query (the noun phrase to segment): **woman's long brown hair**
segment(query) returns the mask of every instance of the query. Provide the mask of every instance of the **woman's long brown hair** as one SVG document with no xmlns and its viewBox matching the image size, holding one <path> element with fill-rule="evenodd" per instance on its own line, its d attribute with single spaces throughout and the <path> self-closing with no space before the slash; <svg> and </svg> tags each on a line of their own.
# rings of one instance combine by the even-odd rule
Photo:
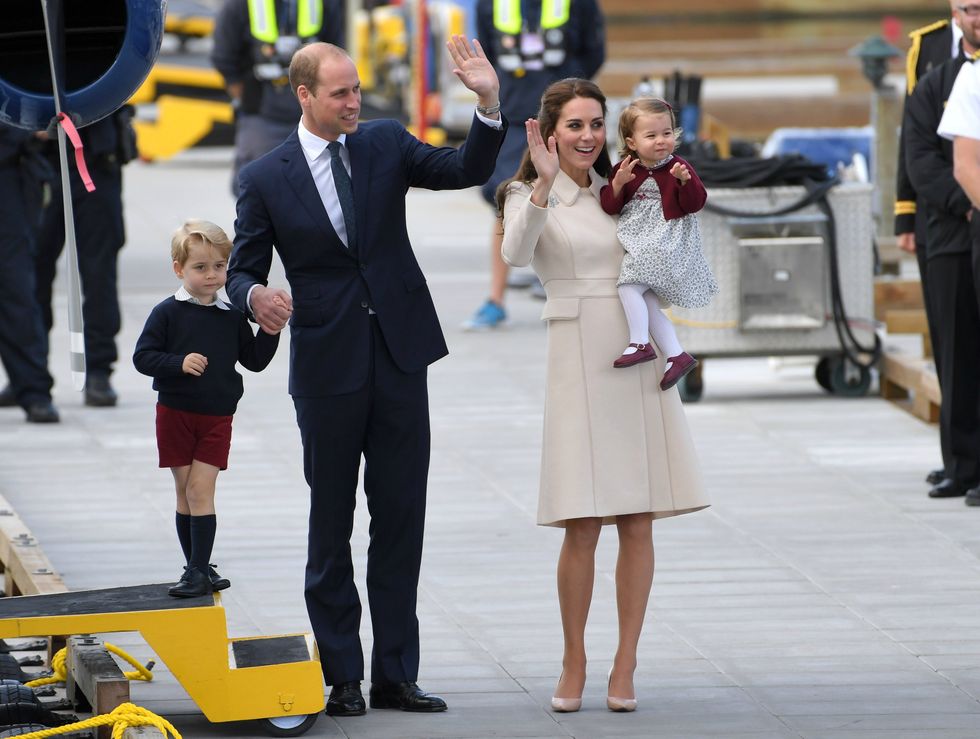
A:
<svg viewBox="0 0 980 739">
<path fill-rule="evenodd" d="M 607 113 L 606 97 L 598 86 L 590 80 L 578 78 L 566 78 L 550 85 L 543 94 L 537 118 L 543 139 L 546 143 L 549 137 L 553 135 L 564 105 L 574 98 L 590 98 L 599 102 L 604 119 Z M 539 177 L 527 151 L 525 151 L 516 175 L 500 184 L 496 192 L 496 201 L 499 218 L 502 216 L 508 188 L 514 181 L 529 184 Z M 604 145 L 593 166 L 597 173 L 607 178 L 613 168 L 607 149 Z M 510 125 L 520 125 L 516 121 Z"/>
</svg>

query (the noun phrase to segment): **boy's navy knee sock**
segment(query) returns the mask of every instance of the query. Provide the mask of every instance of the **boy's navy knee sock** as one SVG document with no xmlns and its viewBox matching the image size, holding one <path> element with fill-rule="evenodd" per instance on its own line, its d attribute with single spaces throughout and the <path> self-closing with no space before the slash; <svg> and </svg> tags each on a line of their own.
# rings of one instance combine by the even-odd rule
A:
<svg viewBox="0 0 980 739">
<path fill-rule="evenodd" d="M 176 512 L 175 516 L 176 520 L 176 528 L 178 539 L 186 561 L 189 562 L 191 558 L 192 547 L 191 534 L 191 515 Z"/>
<path fill-rule="evenodd" d="M 216 530 L 216 514 L 200 516 L 190 516 L 191 554 L 189 565 L 197 568 L 202 572 L 207 573 L 211 556 Z"/>
</svg>

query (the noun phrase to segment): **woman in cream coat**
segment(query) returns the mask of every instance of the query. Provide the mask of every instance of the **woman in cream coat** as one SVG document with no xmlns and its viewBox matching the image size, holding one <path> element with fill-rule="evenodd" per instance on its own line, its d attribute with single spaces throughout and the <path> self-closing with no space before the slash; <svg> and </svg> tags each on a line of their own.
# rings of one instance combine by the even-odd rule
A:
<svg viewBox="0 0 980 739">
<path fill-rule="evenodd" d="M 593 590 L 595 550 L 603 524 L 617 524 L 619 551 L 616 573 L 619 643 L 609 676 L 607 706 L 616 712 L 636 709 L 633 681 L 637 647 L 653 577 L 652 520 L 699 510 L 707 506 L 691 437 L 677 390 L 660 391 L 663 359 L 615 370 L 609 357 L 619 356 L 627 328 L 616 285 L 624 252 L 617 238 L 615 218 L 602 211 L 598 194 L 612 166 L 606 149 L 605 98 L 594 82 L 570 78 L 551 85 L 544 93 L 538 119 L 526 121 L 529 150 L 515 179 L 501 190 L 504 224 L 503 259 L 513 266 L 532 265 L 548 293 L 543 318 L 547 323 L 547 383 L 538 524 L 565 527 L 564 539 L 558 564 L 558 590 L 564 636 L 563 670 L 551 703 L 556 712 L 579 710 L 586 677 L 585 627 Z"/>
</svg>

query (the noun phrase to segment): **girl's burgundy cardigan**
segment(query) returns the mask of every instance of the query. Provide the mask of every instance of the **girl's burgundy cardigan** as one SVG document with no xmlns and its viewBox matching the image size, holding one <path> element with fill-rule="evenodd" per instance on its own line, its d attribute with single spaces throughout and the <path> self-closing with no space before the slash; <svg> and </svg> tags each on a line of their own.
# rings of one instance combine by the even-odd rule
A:
<svg viewBox="0 0 980 739">
<path fill-rule="evenodd" d="M 600 198 L 601 204 L 605 212 L 611 215 L 619 214 L 627 202 L 632 199 L 644 181 L 649 177 L 654 177 L 661 193 L 665 220 L 676 219 L 696 212 L 703 208 L 707 198 L 706 190 L 698 175 L 687 161 L 675 155 L 672 159 L 658 168 L 649 169 L 638 162 L 633 171 L 634 179 L 624 185 L 618 197 L 614 197 L 611 183 L 601 187 Z M 686 166 L 691 174 L 691 178 L 684 186 L 669 172 L 676 162 Z M 609 178 L 610 183 L 623 162 L 621 161 L 615 165 Z"/>
</svg>

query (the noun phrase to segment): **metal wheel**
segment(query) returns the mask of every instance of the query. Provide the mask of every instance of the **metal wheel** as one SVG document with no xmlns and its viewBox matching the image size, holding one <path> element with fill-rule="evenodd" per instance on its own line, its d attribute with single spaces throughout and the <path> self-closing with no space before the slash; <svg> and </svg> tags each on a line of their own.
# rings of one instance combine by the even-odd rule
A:
<svg viewBox="0 0 980 739">
<path fill-rule="evenodd" d="M 703 374 L 704 359 L 701 359 L 696 367 L 678 382 L 677 386 L 681 398 L 683 402 L 690 403 L 696 402 L 700 400 L 704 391 Z"/>
<path fill-rule="evenodd" d="M 867 394 L 871 383 L 871 374 L 869 368 L 856 365 L 844 357 L 836 357 L 831 363 L 829 380 L 830 390 L 833 394 L 848 397 L 859 397 Z"/>
<path fill-rule="evenodd" d="M 839 357 L 824 356 L 819 359 L 815 368 L 815 378 L 818 385 L 828 392 L 832 392 L 831 382 L 830 380 L 832 368 L 832 361 L 836 359 L 839 360 Z"/>
<path fill-rule="evenodd" d="M 318 718 L 319 713 L 305 715 L 285 716 L 263 719 L 261 721 L 263 728 L 269 735 L 277 737 L 294 737 L 302 735 L 311 728 Z"/>
</svg>

